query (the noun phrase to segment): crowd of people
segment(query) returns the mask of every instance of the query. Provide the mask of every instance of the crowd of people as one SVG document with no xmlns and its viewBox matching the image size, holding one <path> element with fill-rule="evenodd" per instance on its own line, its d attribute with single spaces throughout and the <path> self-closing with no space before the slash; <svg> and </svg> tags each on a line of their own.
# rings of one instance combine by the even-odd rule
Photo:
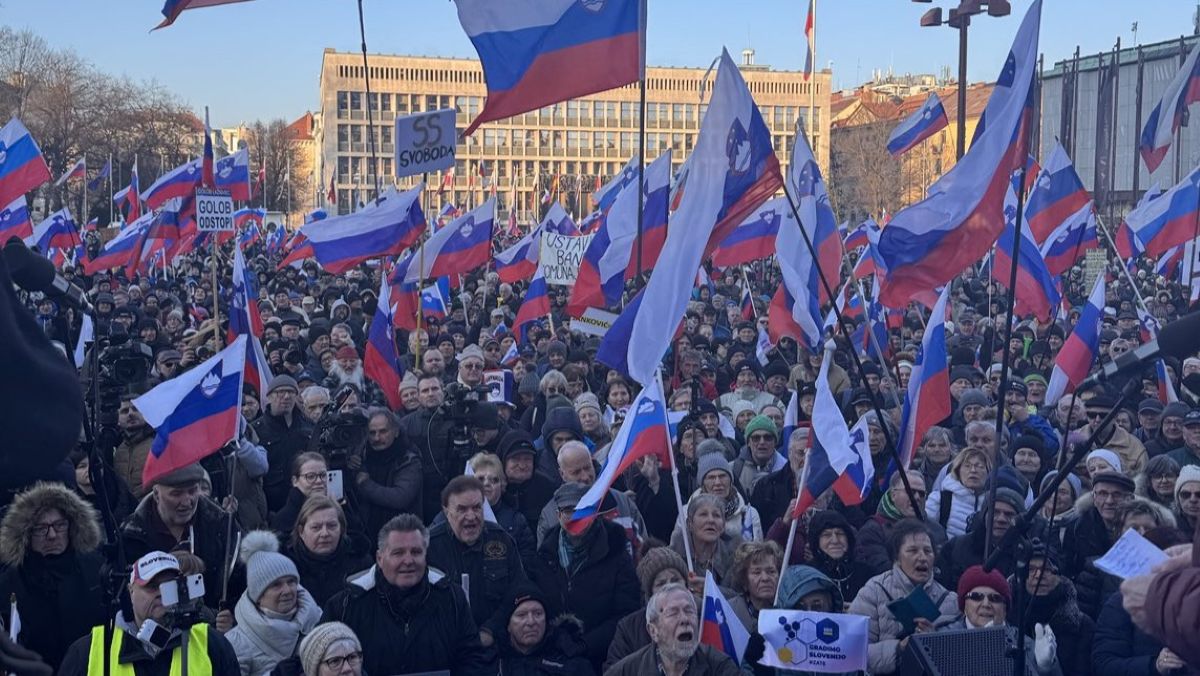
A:
<svg viewBox="0 0 1200 676">
<path fill-rule="evenodd" d="M 1051 324 L 1022 320 L 1006 341 L 1005 291 L 969 269 L 953 282 L 947 337 L 952 414 L 924 435 L 910 469 L 889 473 L 902 407 L 929 311 L 915 303 L 890 322 L 887 343 L 854 358 L 855 343 L 837 332 L 832 356 L 785 339 L 760 361 L 756 340 L 780 272 L 767 261 L 713 275 L 712 285 L 698 287 L 663 367 L 677 477 L 652 454 L 639 459 L 612 484 L 596 518 L 580 528 L 570 522 L 575 506 L 595 482 L 640 385 L 595 360 L 600 339 L 569 330 L 565 288 L 552 287 L 552 316 L 515 336 L 512 327 L 525 288 L 476 271 L 461 278 L 447 316 L 423 316 L 419 329 L 396 332 L 404 372 L 398 409 L 362 366 L 382 270 L 367 263 L 333 276 L 311 261 L 277 270 L 274 259 L 251 247 L 270 380 L 264 390 L 245 385 L 240 439 L 202 461 L 143 484 L 142 471 L 156 435 L 131 401 L 145 390 L 192 368 L 219 349 L 213 304 L 228 304 L 229 264 L 214 296 L 210 257 L 191 256 L 157 278 L 64 272 L 90 296 L 97 339 L 146 354 L 147 378 L 94 396 L 111 397 L 116 444 L 92 453 L 83 445 L 59 471 L 10 495 L 0 526 L 0 618 L 20 617 L 16 639 L 64 676 L 98 673 L 175 674 L 184 655 L 194 674 L 377 675 L 447 670 L 453 674 L 768 674 L 757 616 L 769 608 L 859 614 L 869 621 L 868 673 L 902 673 L 907 645 L 917 634 L 1007 626 L 1025 635 L 1028 674 L 1170 675 L 1200 665 L 1200 655 L 1180 653 L 1197 626 L 1195 609 L 1144 587 L 1132 589 L 1094 564 L 1130 528 L 1183 562 L 1200 521 L 1200 357 L 1165 363 L 1177 401 L 1162 402 L 1154 369 L 1147 368 L 1134 399 L 1119 401 L 1120 381 L 1046 401 L 1050 372 L 1090 287 L 1080 266 L 1066 275 L 1065 291 L 1075 307 Z M 829 385 L 850 424 L 866 419 L 876 479 L 863 503 L 848 505 L 830 491 L 798 517 L 794 508 L 810 448 L 815 379 L 827 358 Z M 1180 287 L 1141 269 L 1128 279 L 1113 261 L 1100 341 L 1102 361 L 1140 344 L 1139 297 L 1163 324 L 1187 311 Z M 741 663 L 700 641 L 705 576 L 710 572 L 752 638 Z M 1067 475 L 1023 538 L 991 571 L 981 565 L 1035 498 L 1060 472 Z M 40 327 L 68 353 L 78 338 L 80 317 L 36 295 L 28 300 Z M 920 589 L 932 602 L 936 615 L 904 622 L 891 603 Z M 758 314 L 743 315 L 742 284 L 750 284 Z M 1063 467 L 1067 453 L 1088 443 L 1085 462 Z M 790 398 L 798 398 L 798 425 L 784 431 Z M 513 387 L 485 388 L 493 371 Z"/>
</svg>

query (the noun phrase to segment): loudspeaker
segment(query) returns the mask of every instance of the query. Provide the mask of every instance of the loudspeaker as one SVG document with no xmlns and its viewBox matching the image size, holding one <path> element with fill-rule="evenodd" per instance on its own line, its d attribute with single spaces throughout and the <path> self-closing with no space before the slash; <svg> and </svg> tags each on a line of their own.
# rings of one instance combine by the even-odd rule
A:
<svg viewBox="0 0 1200 676">
<path fill-rule="evenodd" d="M 992 628 L 945 631 L 913 634 L 903 655 L 898 673 L 907 674 L 925 674 L 931 676 L 1010 676 L 1014 673 L 1010 651 L 1015 645 L 1015 629 L 1011 627 L 990 627 Z"/>
</svg>

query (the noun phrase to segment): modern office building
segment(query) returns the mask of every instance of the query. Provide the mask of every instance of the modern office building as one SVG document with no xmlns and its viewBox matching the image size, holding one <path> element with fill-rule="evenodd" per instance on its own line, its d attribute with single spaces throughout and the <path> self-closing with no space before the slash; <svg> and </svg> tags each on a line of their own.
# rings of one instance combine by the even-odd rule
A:
<svg viewBox="0 0 1200 676">
<path fill-rule="evenodd" d="M 515 201 L 520 222 L 535 220 L 545 195 L 560 201 L 573 215 L 582 216 L 589 210 L 589 193 L 616 173 L 637 150 L 639 126 L 639 87 L 630 85 L 484 125 L 458 144 L 453 175 L 427 176 L 430 207 L 447 200 L 461 208 L 473 205 L 494 191 L 504 219 Z M 375 184 L 408 186 L 420 178 L 394 179 L 394 118 L 410 113 L 455 108 L 460 133 L 482 108 L 487 90 L 478 60 L 411 56 L 369 55 L 370 95 L 366 93 L 362 55 L 325 49 L 320 79 L 321 124 L 316 125 L 318 175 L 326 193 L 332 181 L 340 212 L 369 197 Z M 811 105 L 813 129 L 809 131 L 819 163 L 829 166 L 829 70 L 807 77 L 798 71 L 781 71 L 755 64 L 753 49 L 742 52 L 741 70 L 770 130 L 781 164 L 787 166 L 798 121 L 807 127 Z M 650 162 L 669 147 L 676 170 L 692 151 L 707 104 L 701 99 L 701 83 L 716 76 L 703 68 L 648 68 L 646 76 L 646 161 Z M 377 165 L 372 162 L 366 105 L 372 109 Z"/>
</svg>

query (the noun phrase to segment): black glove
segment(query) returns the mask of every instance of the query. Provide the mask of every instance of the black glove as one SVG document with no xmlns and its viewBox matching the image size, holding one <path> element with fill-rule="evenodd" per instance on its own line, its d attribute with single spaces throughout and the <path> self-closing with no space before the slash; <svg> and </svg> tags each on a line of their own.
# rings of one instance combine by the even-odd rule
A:
<svg viewBox="0 0 1200 676">
<path fill-rule="evenodd" d="M 759 661 L 764 655 L 766 646 L 764 636 L 754 631 L 750 636 L 743 657 L 743 664 L 757 665 Z"/>
</svg>

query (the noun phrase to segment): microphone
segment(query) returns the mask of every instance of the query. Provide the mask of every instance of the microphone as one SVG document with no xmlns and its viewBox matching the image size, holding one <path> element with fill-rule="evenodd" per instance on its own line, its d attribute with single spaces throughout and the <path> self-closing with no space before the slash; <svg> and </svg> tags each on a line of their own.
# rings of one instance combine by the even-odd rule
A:
<svg viewBox="0 0 1200 676">
<path fill-rule="evenodd" d="M 1164 326 L 1158 334 L 1157 338 L 1127 352 L 1103 365 L 1101 371 L 1085 379 L 1077 389 L 1082 390 L 1093 387 L 1114 377 L 1132 372 L 1140 372 L 1146 363 L 1165 356 L 1183 357 L 1200 349 L 1200 312 L 1194 312 Z"/>
<path fill-rule="evenodd" d="M 93 312 L 91 304 L 82 289 L 70 282 L 57 271 L 50 260 L 31 251 L 19 237 L 11 237 L 4 247 L 3 253 L 13 281 L 25 291 L 41 291 L 49 298 L 64 302 L 77 309 L 90 314 Z"/>
</svg>

